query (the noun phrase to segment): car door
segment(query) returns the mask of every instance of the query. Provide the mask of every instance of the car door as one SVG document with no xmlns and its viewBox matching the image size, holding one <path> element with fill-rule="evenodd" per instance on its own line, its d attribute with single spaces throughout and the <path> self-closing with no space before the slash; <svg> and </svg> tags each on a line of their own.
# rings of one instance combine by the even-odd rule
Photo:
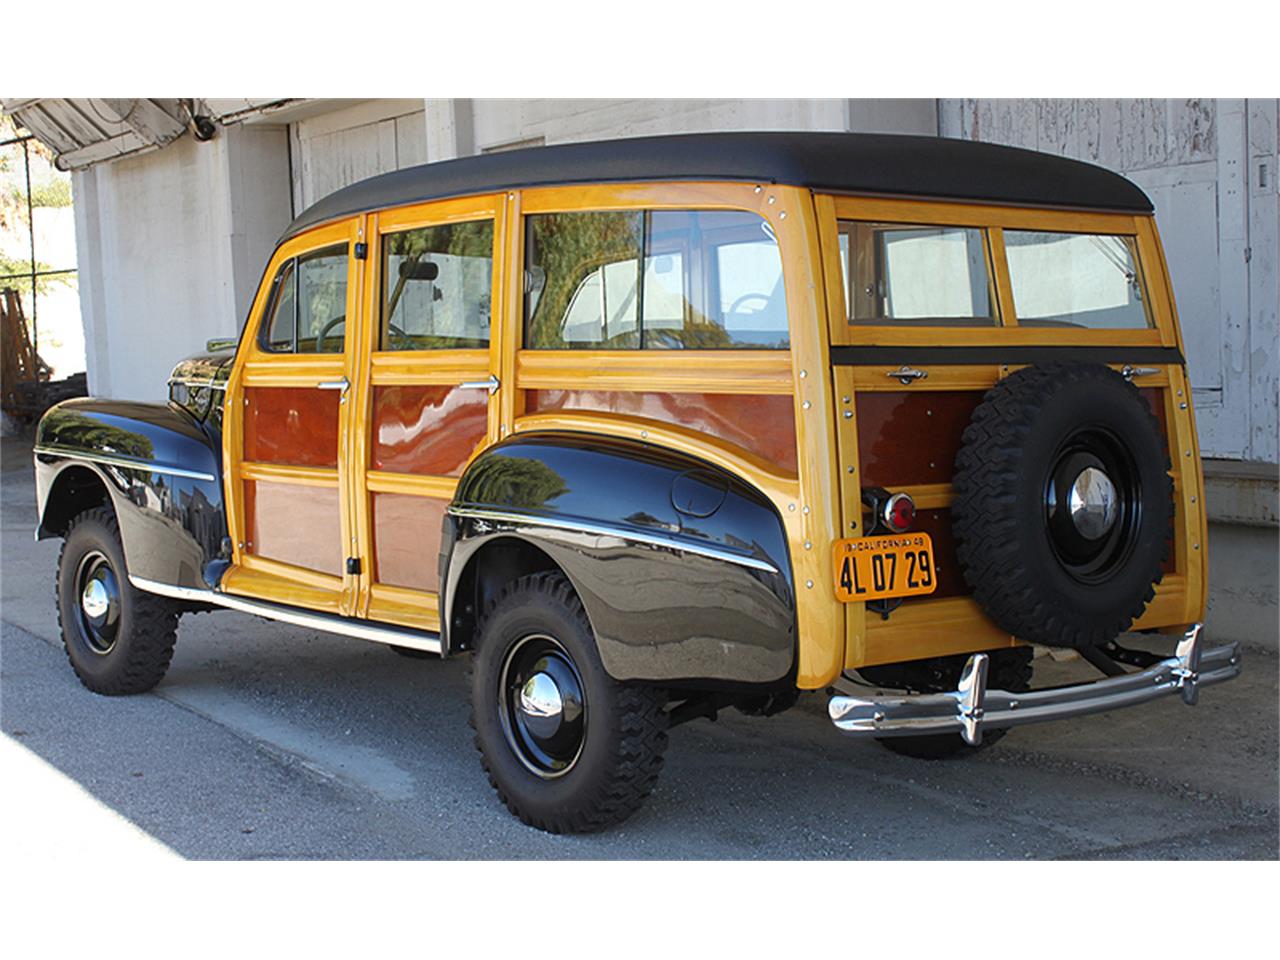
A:
<svg viewBox="0 0 1280 960">
<path fill-rule="evenodd" d="M 360 614 L 370 619 L 438 631 L 438 556 L 444 514 L 463 471 L 473 456 L 498 439 L 499 355 L 497 330 L 502 312 L 501 267 L 503 194 L 435 202 L 371 215 L 368 226 L 370 240 L 359 380 L 351 480 L 359 563 Z"/>
<path fill-rule="evenodd" d="M 354 527 L 349 493 L 350 404 L 363 264 L 355 255 L 362 234 L 363 218 L 353 218 L 305 233 L 282 244 L 269 265 L 242 339 L 228 387 L 224 435 L 225 480 L 234 563 L 222 583 L 226 591 L 338 614 L 357 614 L 358 587 Z"/>
</svg>

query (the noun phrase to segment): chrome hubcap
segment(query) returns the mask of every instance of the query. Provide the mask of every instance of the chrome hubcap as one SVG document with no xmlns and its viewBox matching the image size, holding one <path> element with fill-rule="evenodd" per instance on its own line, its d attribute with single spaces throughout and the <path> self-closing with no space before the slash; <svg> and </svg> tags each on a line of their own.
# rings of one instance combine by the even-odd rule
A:
<svg viewBox="0 0 1280 960">
<path fill-rule="evenodd" d="M 1103 470 L 1090 466 L 1081 471 L 1075 479 L 1069 491 L 1068 506 L 1072 522 L 1080 534 L 1090 540 L 1096 540 L 1106 535 L 1114 525 L 1118 514 L 1118 506 L 1115 486 Z"/>
<path fill-rule="evenodd" d="M 504 664 L 500 681 L 500 720 L 509 747 L 523 766 L 539 777 L 551 779 L 564 775 L 575 765 L 585 743 L 586 703 L 582 680 L 575 663 L 562 645 L 549 635 L 536 634 L 523 637 L 512 646 Z"/>
<path fill-rule="evenodd" d="M 93 579 L 85 586 L 81 600 L 82 609 L 89 619 L 95 621 L 104 619 L 109 607 L 109 600 L 107 591 L 101 580 Z"/>
<path fill-rule="evenodd" d="M 553 736 L 560 728 L 563 716 L 564 702 L 559 688 L 552 677 L 547 673 L 539 672 L 527 680 L 521 689 L 518 706 L 524 724 L 533 735 L 546 739 Z"/>
</svg>

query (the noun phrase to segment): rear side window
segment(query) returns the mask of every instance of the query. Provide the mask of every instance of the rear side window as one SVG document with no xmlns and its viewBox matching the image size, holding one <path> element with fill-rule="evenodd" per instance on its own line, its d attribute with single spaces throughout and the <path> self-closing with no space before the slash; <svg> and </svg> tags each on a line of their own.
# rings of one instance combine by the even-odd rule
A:
<svg viewBox="0 0 1280 960">
<path fill-rule="evenodd" d="M 1137 266 L 1137 256 L 1134 238 L 1118 236 L 1004 230 L 1004 238 L 1015 310 L 1019 325 L 1030 327 L 1074 327 L 1098 329 L 1144 328 L 1151 326 Z"/>
<path fill-rule="evenodd" d="M 490 337 L 494 228 L 491 220 L 438 225 L 391 234 L 383 238 L 381 333 L 381 350 L 414 350 L 487 347 Z"/>
<path fill-rule="evenodd" d="M 268 315 L 262 326 L 259 343 L 264 350 L 283 353 L 341 353 L 344 345 L 348 263 L 348 247 L 344 244 L 318 250 L 289 260 L 280 269 L 275 280 Z"/>
<path fill-rule="evenodd" d="M 534 349 L 787 349 L 789 338 L 781 261 L 777 241 L 764 219 L 752 213 L 727 211 L 630 211 L 540 214 L 526 217 L 525 345 Z"/>
<path fill-rule="evenodd" d="M 846 221 L 839 224 L 839 241 L 848 316 L 850 324 L 945 326 L 990 326 L 998 322 L 984 231 L 972 228 Z"/>
</svg>

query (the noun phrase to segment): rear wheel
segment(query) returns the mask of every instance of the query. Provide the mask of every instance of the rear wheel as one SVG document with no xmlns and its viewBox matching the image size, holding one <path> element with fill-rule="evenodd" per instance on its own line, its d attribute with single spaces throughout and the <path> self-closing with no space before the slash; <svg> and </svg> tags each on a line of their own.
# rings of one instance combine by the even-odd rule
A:
<svg viewBox="0 0 1280 960">
<path fill-rule="evenodd" d="M 176 640 L 178 609 L 172 602 L 134 588 L 129 581 L 116 518 L 108 508 L 96 508 L 80 514 L 72 521 L 59 558 L 56 591 L 59 623 L 67 656 L 76 675 L 87 688 L 103 695 L 137 694 L 150 690 L 165 676 Z"/>
<path fill-rule="evenodd" d="M 507 807 L 525 823 L 553 833 L 590 832 L 615 824 L 636 812 L 651 791 L 659 773 L 666 744 L 665 695 L 656 689 L 626 685 L 609 678 L 599 658 L 592 629 L 579 599 L 566 578 L 556 573 L 540 573 L 516 580 L 493 602 L 478 630 L 478 647 L 472 659 L 472 722 L 477 746 L 490 781 Z"/>
</svg>

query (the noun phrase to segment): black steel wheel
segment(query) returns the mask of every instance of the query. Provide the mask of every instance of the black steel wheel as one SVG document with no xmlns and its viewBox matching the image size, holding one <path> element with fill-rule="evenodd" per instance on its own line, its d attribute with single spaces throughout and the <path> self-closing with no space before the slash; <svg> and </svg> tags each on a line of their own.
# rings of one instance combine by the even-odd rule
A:
<svg viewBox="0 0 1280 960">
<path fill-rule="evenodd" d="M 93 692 L 109 695 L 137 694 L 151 689 L 165 676 L 176 640 L 178 609 L 171 601 L 136 589 L 129 582 L 118 527 L 112 510 L 95 507 L 73 519 L 59 558 L 56 593 L 59 623 L 67 656 L 80 681 Z"/>
<path fill-rule="evenodd" d="M 508 746 L 526 768 L 537 776 L 551 779 L 568 774 L 580 757 L 586 734 L 587 705 L 581 676 L 573 659 L 559 642 L 547 634 L 531 634 L 518 640 L 510 647 L 499 682 L 501 699 L 500 718 Z"/>
<path fill-rule="evenodd" d="M 560 573 L 541 573 L 515 580 L 490 605 L 479 627 L 471 674 L 472 728 L 488 778 L 509 810 L 526 823 L 553 833 L 591 832 L 616 824 L 636 812 L 651 791 L 659 773 L 666 744 L 665 693 L 652 688 L 620 683 L 610 678 L 602 665 L 588 618 L 570 582 Z"/>
<path fill-rule="evenodd" d="M 1168 454 L 1161 425 L 1137 389 L 1111 368 L 1088 363 L 1058 363 L 1028 367 L 1013 373 L 988 391 L 964 432 L 954 475 L 953 526 L 961 568 L 977 602 L 998 626 L 1025 641 L 1083 649 L 1107 644 L 1133 623 L 1153 597 L 1172 538 L 1173 491 Z"/>
</svg>

